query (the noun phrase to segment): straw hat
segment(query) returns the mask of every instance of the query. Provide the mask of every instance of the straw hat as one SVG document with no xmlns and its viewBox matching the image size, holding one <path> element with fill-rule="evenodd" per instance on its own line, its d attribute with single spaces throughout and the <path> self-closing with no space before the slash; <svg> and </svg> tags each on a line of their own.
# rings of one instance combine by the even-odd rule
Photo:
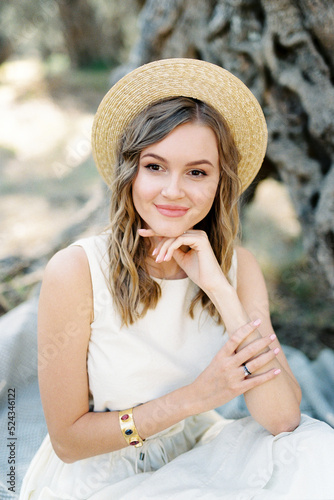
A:
<svg viewBox="0 0 334 500">
<path fill-rule="evenodd" d="M 265 154 L 267 142 L 267 128 L 263 113 L 258 102 L 251 92 L 240 80 L 225 69 L 208 62 L 192 59 L 181 59 L 176 58 L 156 61 L 140 67 L 123 77 L 111 88 L 102 101 L 97 111 L 93 125 L 92 136 L 92 146 L 93 156 L 100 174 L 110 187 L 112 175 L 112 170 L 115 163 L 118 143 L 123 131 L 133 118 L 149 105 L 164 98 L 179 96 L 196 98 L 210 105 L 223 115 L 230 128 L 237 146 L 241 155 L 241 160 L 238 167 L 238 175 L 241 180 L 243 191 L 247 188 L 259 170 Z"/>
</svg>

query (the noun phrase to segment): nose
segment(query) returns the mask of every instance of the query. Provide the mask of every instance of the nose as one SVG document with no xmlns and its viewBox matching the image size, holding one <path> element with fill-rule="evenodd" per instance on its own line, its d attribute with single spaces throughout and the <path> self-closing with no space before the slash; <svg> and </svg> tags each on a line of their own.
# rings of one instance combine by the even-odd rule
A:
<svg viewBox="0 0 334 500">
<path fill-rule="evenodd" d="M 179 199 L 184 197 L 184 192 L 182 184 L 182 179 L 177 175 L 171 175 L 166 177 L 163 187 L 162 186 L 161 194 L 166 198 L 173 200 Z"/>
</svg>

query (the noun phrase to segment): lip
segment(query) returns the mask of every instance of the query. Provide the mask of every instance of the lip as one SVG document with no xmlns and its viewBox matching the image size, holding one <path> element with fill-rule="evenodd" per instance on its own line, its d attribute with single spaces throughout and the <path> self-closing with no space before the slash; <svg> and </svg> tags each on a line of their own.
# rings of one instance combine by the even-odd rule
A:
<svg viewBox="0 0 334 500">
<path fill-rule="evenodd" d="M 185 215 L 189 209 L 188 207 L 173 205 L 155 205 L 160 214 L 164 215 L 168 217 L 181 217 Z"/>
</svg>

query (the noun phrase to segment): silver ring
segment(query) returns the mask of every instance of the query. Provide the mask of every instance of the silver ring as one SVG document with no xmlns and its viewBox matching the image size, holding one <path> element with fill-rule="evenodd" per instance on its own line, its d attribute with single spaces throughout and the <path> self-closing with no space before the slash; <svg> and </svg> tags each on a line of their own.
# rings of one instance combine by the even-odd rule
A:
<svg viewBox="0 0 334 500">
<path fill-rule="evenodd" d="M 245 377 L 249 375 L 251 375 L 251 373 L 247 367 L 246 364 L 243 364 L 244 371 L 245 373 Z"/>
</svg>

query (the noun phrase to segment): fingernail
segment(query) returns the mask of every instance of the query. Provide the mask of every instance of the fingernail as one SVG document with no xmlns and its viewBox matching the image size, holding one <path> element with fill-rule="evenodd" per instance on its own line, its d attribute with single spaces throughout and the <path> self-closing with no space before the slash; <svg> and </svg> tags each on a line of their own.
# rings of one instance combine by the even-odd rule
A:
<svg viewBox="0 0 334 500">
<path fill-rule="evenodd" d="M 155 248 L 152 253 L 152 256 L 156 255 L 157 251 L 157 249 Z"/>
<path fill-rule="evenodd" d="M 277 375 L 282 372 L 280 371 L 282 370 L 278 369 L 274 371 L 274 374 Z"/>
<path fill-rule="evenodd" d="M 252 322 L 253 326 L 259 326 L 261 323 L 261 319 L 256 319 L 253 323 Z"/>
<path fill-rule="evenodd" d="M 272 334 L 270 337 L 271 341 L 272 340 L 276 339 L 276 334 Z"/>
<path fill-rule="evenodd" d="M 276 354 L 277 354 L 281 351 L 280 350 L 279 348 L 275 348 L 273 352 Z"/>
</svg>

